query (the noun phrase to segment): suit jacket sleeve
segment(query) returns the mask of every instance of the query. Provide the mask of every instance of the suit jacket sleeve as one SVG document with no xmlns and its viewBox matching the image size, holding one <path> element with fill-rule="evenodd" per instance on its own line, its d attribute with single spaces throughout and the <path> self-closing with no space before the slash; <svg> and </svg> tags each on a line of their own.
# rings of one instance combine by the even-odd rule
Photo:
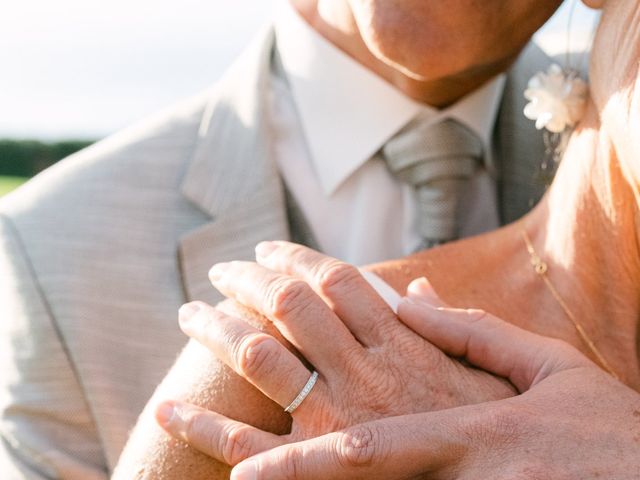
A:
<svg viewBox="0 0 640 480">
<path fill-rule="evenodd" d="M 0 477 L 11 480 L 26 479 L 63 479 L 102 480 L 107 478 L 105 462 L 96 430 L 81 383 L 33 270 L 17 232 L 8 217 L 0 216 Z"/>
</svg>

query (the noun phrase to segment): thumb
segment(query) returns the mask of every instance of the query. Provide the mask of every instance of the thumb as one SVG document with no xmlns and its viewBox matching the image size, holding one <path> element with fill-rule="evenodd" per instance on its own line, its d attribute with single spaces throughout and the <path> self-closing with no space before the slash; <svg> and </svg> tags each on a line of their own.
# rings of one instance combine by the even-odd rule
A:
<svg viewBox="0 0 640 480">
<path fill-rule="evenodd" d="M 428 471 L 431 479 L 450 478 L 471 451 L 469 445 L 473 440 L 472 432 L 478 428 L 478 422 L 471 426 L 471 418 L 485 418 L 486 413 L 496 409 L 485 404 L 480 406 L 465 407 L 436 412 L 387 418 L 359 425 L 301 442 L 284 445 L 259 454 L 237 465 L 232 471 L 231 480 L 266 480 L 289 479 L 322 480 L 353 479 L 384 480 L 410 478 Z"/>
<path fill-rule="evenodd" d="M 186 442 L 199 451 L 224 463 L 233 465 L 258 453 L 283 444 L 286 438 L 256 428 L 244 423 L 232 420 L 224 416 L 187 403 L 175 401 L 167 401 L 159 404 L 156 408 L 155 414 L 157 422 L 164 430 L 175 438 Z"/>
<path fill-rule="evenodd" d="M 562 341 L 541 336 L 527 331 L 506 322 L 484 311 L 472 309 L 456 309 L 434 306 L 434 300 L 437 296 L 431 287 L 432 292 L 425 302 L 418 294 L 406 299 L 399 304 L 398 315 L 400 319 L 417 333 L 449 355 L 456 357 L 463 357 L 473 365 L 496 375 L 507 378 L 522 393 L 549 376 L 561 370 L 578 366 L 591 365 L 591 362 L 573 347 Z M 414 292 L 429 289 L 425 279 L 417 279 L 412 284 L 409 289 Z"/>
</svg>

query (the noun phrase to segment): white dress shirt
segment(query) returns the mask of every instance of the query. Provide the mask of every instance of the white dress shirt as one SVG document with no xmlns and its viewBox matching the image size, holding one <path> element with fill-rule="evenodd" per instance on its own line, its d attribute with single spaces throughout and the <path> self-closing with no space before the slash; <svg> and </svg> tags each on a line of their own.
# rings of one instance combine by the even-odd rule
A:
<svg viewBox="0 0 640 480">
<path fill-rule="evenodd" d="M 354 264 L 365 264 L 403 256 L 416 250 L 422 240 L 416 230 L 416 211 L 413 188 L 395 179 L 377 153 L 387 140 L 418 115 L 429 121 L 438 122 L 444 117 L 456 119 L 476 133 L 485 145 L 486 156 L 462 201 L 460 224 L 462 237 L 499 227 L 495 186 L 492 174 L 492 133 L 505 81 L 504 76 L 498 77 L 446 109 L 440 111 L 413 100 L 341 51 L 309 26 L 287 1 L 283 1 L 276 19 L 277 47 L 286 79 L 274 78 L 271 95 L 271 124 L 276 159 L 285 183 L 298 204 L 321 249 L 327 254 Z"/>
</svg>

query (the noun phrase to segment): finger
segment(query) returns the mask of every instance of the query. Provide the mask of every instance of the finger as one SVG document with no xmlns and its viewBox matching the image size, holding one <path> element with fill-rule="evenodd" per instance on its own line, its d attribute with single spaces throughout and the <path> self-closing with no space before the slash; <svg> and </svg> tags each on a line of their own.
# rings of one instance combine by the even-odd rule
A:
<svg viewBox="0 0 640 480">
<path fill-rule="evenodd" d="M 435 307 L 448 307 L 450 306 L 441 299 L 427 278 L 423 277 L 411 282 L 407 288 L 407 296 L 430 304 Z"/>
<path fill-rule="evenodd" d="M 180 325 L 184 332 L 206 347 L 222 361 L 237 373 L 251 383 L 266 395 L 284 408 L 290 404 L 307 382 L 311 374 L 298 358 L 273 337 L 256 329 L 241 320 L 226 314 L 202 302 L 194 302 L 184 305 L 180 310 Z M 308 408 L 312 408 L 310 404 L 319 393 L 314 390 L 304 402 Z"/>
<path fill-rule="evenodd" d="M 481 310 L 465 309 L 436 308 L 427 303 L 417 301 L 413 299 L 405 299 L 400 305 L 398 314 L 401 320 L 419 334 L 449 355 L 466 358 L 472 364 L 496 375 L 508 378 L 522 393 L 551 374 L 563 369 L 584 365 L 589 361 L 574 348 L 562 341 L 541 336 L 521 329 Z"/>
<path fill-rule="evenodd" d="M 284 445 L 257 455 L 237 465 L 232 471 L 231 480 L 270 480 L 298 478 L 308 480 L 358 479 L 395 479 L 408 478 L 428 472 L 431 478 L 454 478 L 451 474 L 465 461 L 469 450 L 469 444 L 473 441 L 471 416 L 477 416 L 477 407 L 467 407 L 468 411 L 456 409 L 424 414 L 388 418 L 378 421 L 360 425 L 302 442 Z"/>
<path fill-rule="evenodd" d="M 330 369 L 341 370 L 344 365 L 344 356 L 358 349 L 364 352 L 347 328 L 327 305 L 313 291 L 305 281 L 271 271 L 266 267 L 250 262 L 233 262 L 215 265 L 209 272 L 212 284 L 225 295 L 263 314 L 270 319 L 286 339 L 290 341 L 314 366 L 325 372 Z"/>
<path fill-rule="evenodd" d="M 165 431 L 175 438 L 186 442 L 199 451 L 222 462 L 232 466 L 256 454 L 283 444 L 283 438 L 279 436 L 255 428 L 243 423 L 231 420 L 214 412 L 208 411 L 197 406 L 181 402 L 167 401 L 158 405 L 155 413 L 156 421 Z"/>
<path fill-rule="evenodd" d="M 257 262 L 270 269 L 300 278 L 306 282 L 322 297 L 360 342 L 367 346 L 379 345 L 388 342 L 389 334 L 398 328 L 397 318 L 389 306 L 362 275 L 356 267 L 327 256 L 303 246 L 283 241 L 276 242 L 263 242 L 256 247 Z"/>
</svg>

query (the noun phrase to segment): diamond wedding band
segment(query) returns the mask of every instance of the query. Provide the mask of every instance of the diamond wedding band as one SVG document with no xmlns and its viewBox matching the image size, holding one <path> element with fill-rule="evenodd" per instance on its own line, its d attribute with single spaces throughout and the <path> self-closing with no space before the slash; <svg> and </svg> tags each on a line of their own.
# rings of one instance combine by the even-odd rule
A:
<svg viewBox="0 0 640 480">
<path fill-rule="evenodd" d="M 290 405 L 286 407 L 284 411 L 291 414 L 294 410 L 295 411 L 312 390 L 317 380 L 319 375 L 317 371 L 313 371 L 309 379 L 296 398 L 292 401 Z"/>
</svg>

